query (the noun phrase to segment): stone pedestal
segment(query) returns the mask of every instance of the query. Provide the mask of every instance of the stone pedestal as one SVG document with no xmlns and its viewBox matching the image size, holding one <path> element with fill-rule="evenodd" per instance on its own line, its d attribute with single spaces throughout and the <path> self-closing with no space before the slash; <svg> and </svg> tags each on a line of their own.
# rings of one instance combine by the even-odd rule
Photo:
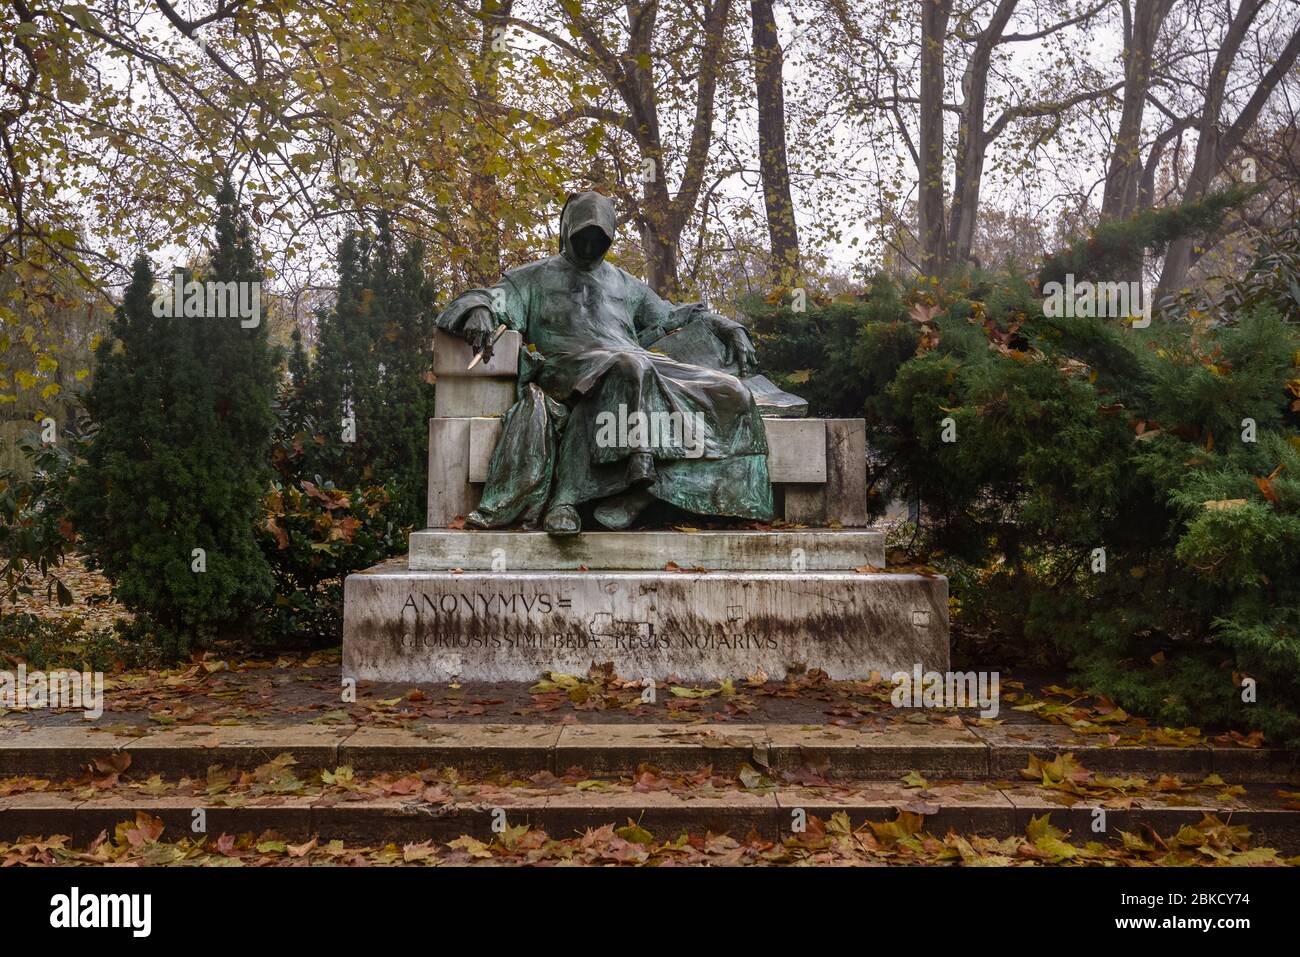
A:
<svg viewBox="0 0 1300 957">
<path fill-rule="evenodd" d="M 946 670 L 948 663 L 947 581 L 943 577 L 876 572 L 884 562 L 883 534 L 875 531 L 809 531 L 593 532 L 558 540 L 537 532 L 429 530 L 412 534 L 410 555 L 348 577 L 345 588 L 344 675 L 385 681 L 532 680 L 547 670 L 581 674 L 594 663 L 611 662 L 622 677 L 709 681 L 761 672 L 780 677 L 795 665 L 822 669 L 835 678 L 865 678 L 875 671 Z"/>
<path fill-rule="evenodd" d="M 348 577 L 346 584 L 343 674 L 351 678 L 407 682 L 462 680 L 530 681 L 544 672 L 583 673 L 594 663 L 612 662 L 616 673 L 627 678 L 705 682 L 762 672 L 782 678 L 793 665 L 821 669 L 835 679 L 864 678 L 875 672 L 948 669 L 947 581 L 943 577 L 846 571 L 786 572 L 565 571 L 461 572 L 412 570 L 402 558 Z"/>
</svg>

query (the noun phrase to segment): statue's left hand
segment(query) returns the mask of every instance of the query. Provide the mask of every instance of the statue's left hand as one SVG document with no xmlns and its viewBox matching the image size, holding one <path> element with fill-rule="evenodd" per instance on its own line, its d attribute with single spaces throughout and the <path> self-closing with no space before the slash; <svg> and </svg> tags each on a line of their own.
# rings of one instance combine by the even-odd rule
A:
<svg viewBox="0 0 1300 957">
<path fill-rule="evenodd" d="M 486 306 L 475 306 L 468 312 L 460 334 L 476 353 L 482 353 L 482 360 L 485 364 L 491 361 L 493 354 L 494 325 L 492 315 Z"/>
<path fill-rule="evenodd" d="M 757 372 L 758 364 L 755 350 L 746 331 L 742 326 L 736 325 L 721 330 L 719 334 L 726 348 L 725 358 L 728 363 L 735 362 L 738 368 L 738 376 L 743 378 Z"/>
</svg>

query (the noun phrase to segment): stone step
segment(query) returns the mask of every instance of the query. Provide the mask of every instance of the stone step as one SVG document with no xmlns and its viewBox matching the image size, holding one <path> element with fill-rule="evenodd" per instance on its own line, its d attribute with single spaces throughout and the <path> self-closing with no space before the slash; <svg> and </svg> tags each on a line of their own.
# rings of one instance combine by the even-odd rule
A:
<svg viewBox="0 0 1300 957">
<path fill-rule="evenodd" d="M 447 572 L 413 570 L 400 558 L 346 578 L 342 674 L 349 678 L 397 682 L 530 681 L 543 672 L 585 673 L 592 663 L 612 662 L 615 673 L 637 679 L 705 681 L 758 672 L 785 674 L 795 665 L 820 669 L 834 679 L 867 679 L 874 671 L 886 676 L 920 666 L 926 670 L 948 670 L 948 598 L 946 578 L 933 575 L 828 571 L 720 571 L 704 573 L 668 571 Z"/>
<path fill-rule="evenodd" d="M 543 532 L 427 529 L 409 535 L 409 569 L 515 572 L 589 569 L 593 571 L 662 571 L 670 562 L 683 569 L 778 571 L 852 570 L 862 566 L 885 567 L 885 535 L 876 530 L 703 530 L 692 532 L 670 531 L 592 531 L 559 539 Z"/>
<path fill-rule="evenodd" d="M 1032 818 L 1047 816 L 1054 825 L 1070 832 L 1074 842 L 1118 840 L 1120 830 L 1138 835 L 1146 825 L 1165 837 L 1212 814 L 1230 825 L 1244 825 L 1252 831 L 1252 844 L 1294 853 L 1300 845 L 1300 811 L 1288 808 L 1274 786 L 1252 788 L 1235 797 L 1158 795 L 1133 799 L 1129 807 L 1106 807 L 1101 799 L 1087 798 L 1065 805 L 1061 794 L 1029 786 L 998 788 L 968 783 L 937 783 L 923 789 L 880 783 L 858 789 L 778 786 L 754 789 L 705 787 L 641 792 L 623 783 L 587 787 L 519 788 L 491 787 L 448 802 L 431 803 L 418 797 L 367 797 L 335 790 L 319 794 L 251 797 L 232 804 L 203 794 L 150 796 L 120 787 L 89 797 L 66 791 L 28 792 L 0 797 L 0 841 L 63 834 L 82 844 L 144 813 L 164 822 L 163 840 L 196 837 L 195 822 L 202 821 L 207 835 L 274 832 L 286 840 L 303 841 L 310 837 L 365 845 L 451 840 L 464 834 L 491 843 L 500 825 L 539 828 L 556 838 L 569 838 L 604 825 L 635 822 L 660 841 L 671 840 L 682 832 L 728 834 L 741 839 L 752 832 L 773 843 L 792 836 L 806 818 L 845 814 L 854 829 L 869 821 L 892 821 L 903 811 L 922 816 L 925 831 L 941 836 L 949 830 L 1000 837 L 1024 834 Z"/>
<path fill-rule="evenodd" d="M 943 724 L 898 723 L 878 732 L 841 727 L 782 724 L 667 725 L 642 723 L 540 724 L 457 723 L 428 723 L 411 728 L 303 724 L 284 726 L 187 727 L 143 729 L 139 737 L 87 726 L 51 726 L 0 733 L 0 779 L 25 776 L 67 780 L 82 775 L 94 760 L 125 752 L 127 774 L 138 780 L 150 775 L 201 776 L 213 765 L 252 770 L 284 752 L 293 755 L 297 767 L 320 770 L 347 766 L 362 774 L 447 766 L 466 774 L 504 773 L 519 778 L 545 771 L 561 775 L 573 768 L 592 775 L 632 775 L 643 764 L 676 773 L 712 768 L 719 773 L 733 773 L 743 763 L 779 774 L 813 767 L 828 778 L 856 781 L 895 781 L 914 771 L 931 780 L 1018 781 L 1032 754 L 1046 760 L 1070 752 L 1085 769 L 1114 776 L 1142 776 L 1154 780 L 1164 773 L 1195 782 L 1214 774 L 1233 784 L 1291 780 L 1300 789 L 1297 753 L 1287 749 L 1150 745 L 1103 746 L 1096 735 L 1078 735 L 1059 725 L 1006 725 L 956 728 Z"/>
</svg>

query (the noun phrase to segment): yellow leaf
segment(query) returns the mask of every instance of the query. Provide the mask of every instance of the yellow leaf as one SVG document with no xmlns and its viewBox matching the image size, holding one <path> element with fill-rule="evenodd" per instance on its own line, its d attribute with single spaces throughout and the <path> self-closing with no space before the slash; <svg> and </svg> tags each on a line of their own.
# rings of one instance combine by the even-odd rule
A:
<svg viewBox="0 0 1300 957">
<path fill-rule="evenodd" d="M 615 833 L 621 838 L 631 843 L 646 845 L 653 844 L 654 840 L 653 836 L 649 831 L 630 821 L 627 826 L 615 829 Z"/>
</svg>

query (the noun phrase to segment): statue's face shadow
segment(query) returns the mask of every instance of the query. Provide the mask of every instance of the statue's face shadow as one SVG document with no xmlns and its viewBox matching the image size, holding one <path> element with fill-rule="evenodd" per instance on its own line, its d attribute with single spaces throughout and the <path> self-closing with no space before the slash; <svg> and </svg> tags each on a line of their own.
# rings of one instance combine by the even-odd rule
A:
<svg viewBox="0 0 1300 957">
<path fill-rule="evenodd" d="M 585 227 L 572 235 L 569 240 L 573 255 L 577 259 L 584 265 L 593 265 L 603 257 L 611 245 L 611 238 L 600 228 L 594 225 Z"/>
</svg>

